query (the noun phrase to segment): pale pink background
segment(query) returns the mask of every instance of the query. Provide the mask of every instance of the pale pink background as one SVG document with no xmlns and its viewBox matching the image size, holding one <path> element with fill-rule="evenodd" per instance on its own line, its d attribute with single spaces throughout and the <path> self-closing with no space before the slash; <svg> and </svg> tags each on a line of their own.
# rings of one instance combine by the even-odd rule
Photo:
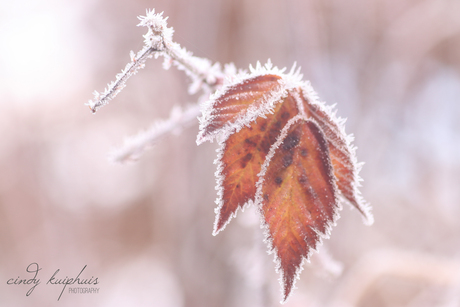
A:
<svg viewBox="0 0 460 307">
<path fill-rule="evenodd" d="M 105 157 L 112 147 L 121 144 L 124 138 L 150 125 L 154 118 L 166 117 L 173 105 L 184 105 L 197 99 L 186 94 L 187 78 L 175 69 L 163 71 L 160 60 L 150 60 L 144 70 L 128 81 L 128 86 L 113 102 L 93 116 L 85 105 L 94 90 L 102 90 L 129 61 L 129 51 L 142 49 L 144 29 L 138 28 L 136 17 L 150 8 L 165 12 L 175 30 L 174 39 L 196 55 L 224 63 L 232 61 L 241 68 L 269 59 L 280 68 L 297 62 L 324 102 L 337 103 L 338 115 L 348 118 L 346 131 L 355 135 L 358 159 L 364 162 L 362 195 L 374 206 L 375 224 L 371 227 L 364 226 L 357 211 L 345 206 L 330 239 L 322 247 L 319 255 L 328 255 L 343 265 L 343 275 L 334 278 L 321 264 L 325 257 L 315 256 L 303 272 L 288 306 L 330 306 L 335 299 L 344 302 L 356 295 L 357 306 L 460 306 L 459 284 L 451 279 L 460 273 L 460 122 L 460 1 L 371 0 L 225 0 L 111 1 L 1 0 L 0 5 L 0 305 L 5 306 L 142 306 L 171 307 L 278 306 L 281 297 L 272 255 L 266 255 L 258 222 L 253 211 L 244 211 L 217 238 L 211 235 L 214 218 L 216 144 L 195 145 L 196 125 L 177 136 L 170 137 L 141 158 L 139 162 L 125 166 L 110 164 Z M 59 268 L 63 277 L 77 274 L 85 264 L 87 274 L 100 278 L 100 294 L 65 294 L 56 301 L 62 287 L 45 285 L 47 279 Z M 27 286 L 6 286 L 7 279 L 26 275 L 25 267 L 35 261 L 41 266 L 41 284 L 26 298 Z M 401 256 L 410 251 L 410 261 Z"/>
</svg>

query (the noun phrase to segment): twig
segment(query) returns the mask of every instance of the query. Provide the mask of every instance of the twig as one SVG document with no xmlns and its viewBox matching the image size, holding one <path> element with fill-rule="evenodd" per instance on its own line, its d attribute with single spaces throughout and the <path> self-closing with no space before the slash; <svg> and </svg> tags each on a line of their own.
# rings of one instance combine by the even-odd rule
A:
<svg viewBox="0 0 460 307">
<path fill-rule="evenodd" d="M 184 128 L 192 124 L 200 113 L 200 106 L 196 104 L 183 110 L 178 107 L 172 109 L 170 117 L 166 120 L 161 120 L 154 123 L 148 130 L 141 132 L 137 135 L 130 138 L 126 139 L 123 146 L 117 149 L 113 150 L 109 157 L 110 160 L 114 162 L 123 163 L 130 161 L 137 160 L 142 153 L 147 149 L 153 146 L 158 141 L 170 133 L 179 133 Z"/>
<path fill-rule="evenodd" d="M 116 80 L 110 83 L 102 94 L 96 91 L 94 93 L 94 100 L 90 100 L 87 105 L 88 105 L 93 113 L 94 113 L 101 107 L 107 104 L 126 86 L 126 82 L 132 75 L 136 74 L 138 70 L 144 68 L 146 60 L 149 58 L 151 58 L 153 53 L 159 51 L 152 48 L 145 48 L 139 51 L 137 56 L 131 57 L 131 62 L 127 64 L 124 70 L 116 76 Z M 133 54 L 131 51 L 131 55 Z"/>
<path fill-rule="evenodd" d="M 172 63 L 180 69 L 185 71 L 187 75 L 191 77 L 192 81 L 189 91 L 192 94 L 201 89 L 206 93 L 210 93 L 223 83 L 224 74 L 219 63 L 212 64 L 209 60 L 195 57 L 189 52 L 178 44 L 172 41 L 173 29 L 167 27 L 166 18 L 162 17 L 163 13 L 155 14 L 155 10 L 147 11 L 145 18 L 144 16 L 137 17 L 142 21 L 137 26 L 143 26 L 148 28 L 148 32 L 144 36 L 145 47 L 136 54 L 132 51 L 130 53 L 131 62 L 116 76 L 116 80 L 108 84 L 103 93 L 94 92 L 94 99 L 86 103 L 94 114 L 101 107 L 107 104 L 125 87 L 126 81 L 140 69 L 144 68 L 146 60 L 150 58 L 155 54 L 155 58 L 161 55 L 165 58 L 163 68 L 168 69 Z"/>
</svg>

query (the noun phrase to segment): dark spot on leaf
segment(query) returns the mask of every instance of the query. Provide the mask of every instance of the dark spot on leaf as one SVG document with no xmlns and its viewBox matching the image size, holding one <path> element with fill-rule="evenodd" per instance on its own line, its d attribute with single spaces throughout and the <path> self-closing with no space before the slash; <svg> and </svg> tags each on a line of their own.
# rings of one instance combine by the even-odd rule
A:
<svg viewBox="0 0 460 307">
<path fill-rule="evenodd" d="M 289 167 L 292 164 L 293 160 L 293 153 L 289 153 L 282 157 L 283 167 L 285 168 Z"/>
<path fill-rule="evenodd" d="M 245 168 L 247 164 L 252 158 L 252 155 L 253 154 L 249 153 L 241 159 L 241 167 L 244 168 Z"/>
<path fill-rule="evenodd" d="M 258 146 L 259 151 L 261 151 L 266 154 L 269 152 L 270 146 L 269 142 L 264 138 L 265 139 L 261 142 L 259 148 Z"/>
<path fill-rule="evenodd" d="M 263 153 L 268 154 L 269 151 L 271 146 L 275 143 L 277 138 L 279 135 L 282 128 L 282 122 L 278 121 L 275 121 L 270 127 L 268 132 L 265 136 L 260 144 L 260 151 L 265 152 Z"/>
<path fill-rule="evenodd" d="M 275 178 L 275 182 L 277 185 L 281 185 L 282 181 L 283 181 L 281 177 L 277 177 Z"/>
<path fill-rule="evenodd" d="M 290 113 L 288 112 L 284 112 L 281 114 L 281 118 L 285 120 L 289 119 L 290 117 Z"/>
<path fill-rule="evenodd" d="M 308 153 L 307 149 L 305 148 L 301 148 L 300 150 L 300 154 L 302 157 L 306 157 Z"/>
<path fill-rule="evenodd" d="M 266 122 L 264 122 L 264 123 L 260 125 L 259 130 L 260 128 L 260 131 L 264 132 L 266 129 Z"/>
<path fill-rule="evenodd" d="M 273 81 L 271 82 L 277 81 L 280 77 L 276 75 L 269 75 L 265 76 L 262 77 L 265 77 L 266 81 Z"/>
<path fill-rule="evenodd" d="M 249 139 L 245 139 L 245 144 L 250 145 L 248 146 L 255 147 L 257 144 L 256 143 L 252 141 L 248 138 Z"/>
<path fill-rule="evenodd" d="M 282 147 L 283 150 L 289 150 L 293 148 L 299 143 L 300 139 L 300 137 L 296 131 L 294 131 L 289 134 L 288 134 L 283 142 Z"/>
<path fill-rule="evenodd" d="M 267 201 L 269 200 L 269 198 L 268 194 L 264 194 L 263 197 L 264 200 Z"/>
<path fill-rule="evenodd" d="M 304 174 L 303 174 L 299 176 L 298 180 L 301 185 L 305 185 L 308 181 L 308 179 L 306 175 Z"/>
<path fill-rule="evenodd" d="M 273 126 L 270 132 L 276 134 L 276 136 L 278 135 L 281 129 L 284 125 L 284 122 L 278 121 L 277 121 L 271 126 Z"/>
</svg>

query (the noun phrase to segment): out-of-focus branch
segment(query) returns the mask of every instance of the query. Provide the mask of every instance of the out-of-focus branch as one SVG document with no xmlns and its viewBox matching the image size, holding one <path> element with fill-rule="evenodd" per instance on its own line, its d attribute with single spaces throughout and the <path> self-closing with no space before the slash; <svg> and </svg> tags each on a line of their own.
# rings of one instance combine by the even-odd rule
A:
<svg viewBox="0 0 460 307">
<path fill-rule="evenodd" d="M 152 146 L 158 141 L 170 133 L 179 133 L 184 128 L 192 124 L 200 113 L 200 106 L 196 104 L 183 110 L 178 107 L 172 109 L 170 117 L 166 120 L 160 120 L 154 123 L 148 130 L 141 132 L 137 135 L 126 139 L 123 146 L 115 150 L 110 154 L 109 159 L 114 162 L 124 163 L 130 161 L 137 160 L 142 153 L 147 149 Z"/>
<path fill-rule="evenodd" d="M 367 291 L 378 278 L 385 276 L 392 276 L 410 279 L 421 280 L 435 284 L 455 287 L 460 284 L 460 262 L 439 257 L 418 253 L 395 250 L 378 250 L 370 253 L 366 255 L 353 266 L 341 281 L 333 296 L 329 307 L 349 307 L 356 306 Z"/>
</svg>

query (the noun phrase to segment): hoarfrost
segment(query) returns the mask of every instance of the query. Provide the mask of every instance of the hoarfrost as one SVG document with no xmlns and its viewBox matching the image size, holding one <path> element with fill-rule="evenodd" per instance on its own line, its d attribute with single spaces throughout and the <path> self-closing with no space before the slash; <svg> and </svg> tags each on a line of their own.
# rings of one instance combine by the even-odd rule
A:
<svg viewBox="0 0 460 307">
<path fill-rule="evenodd" d="M 273 157 L 286 138 L 289 130 L 293 125 L 300 121 L 313 122 L 317 125 L 314 120 L 310 118 L 306 118 L 303 114 L 299 114 L 288 121 L 288 122 L 282 130 L 276 141 L 271 147 L 266 157 L 259 174 L 259 180 L 256 184 L 257 188 L 255 198 L 255 204 L 259 213 L 262 228 L 264 232 L 264 241 L 268 247 L 268 253 L 274 255 L 274 259 L 276 272 L 280 274 L 279 282 L 280 282 L 283 299 L 280 303 L 285 303 L 296 288 L 295 286 L 296 281 L 300 279 L 300 274 L 304 268 L 305 261 L 309 262 L 310 257 L 314 252 L 318 252 L 319 247 L 322 245 L 322 240 L 329 238 L 333 226 L 335 226 L 339 217 L 339 212 L 342 208 L 336 194 L 335 206 L 333 212 L 332 219 L 325 224 L 325 231 L 322 232 L 314 228 L 310 228 L 317 234 L 315 245 L 309 248 L 307 255 L 302 255 L 300 265 L 294 270 L 296 271 L 292 281 L 291 290 L 285 298 L 285 285 L 284 281 L 286 273 L 281 269 L 281 260 L 278 254 L 278 250 L 273 244 L 273 240 L 270 235 L 268 223 L 264 220 L 262 207 L 263 201 L 262 190 L 265 179 L 264 178 L 271 161 Z M 338 191 L 337 186 L 333 190 Z"/>
<path fill-rule="evenodd" d="M 357 162 L 355 148 L 352 144 L 353 136 L 345 133 L 345 119 L 338 118 L 333 107 L 319 101 L 309 82 L 302 81 L 303 76 L 295 63 L 289 72 L 285 74 L 286 68 L 281 69 L 274 67 L 270 58 L 264 66 L 258 61 L 254 68 L 251 64 L 248 70 L 237 70 L 233 63 L 224 65 L 223 71 L 219 63 L 213 63 L 207 59 L 197 57 L 173 41 L 174 29 L 167 26 L 167 17 L 163 17 L 163 12 L 157 13 L 153 10 L 146 10 L 146 16 L 139 16 L 139 26 L 147 27 L 147 32 L 144 36 L 144 47 L 137 53 L 130 51 L 129 55 L 130 61 L 120 73 L 116 75 L 116 80 L 108 84 L 103 92 L 94 92 L 94 98 L 87 103 L 93 113 L 113 99 L 125 86 L 128 79 L 142 69 L 149 58 L 163 56 L 163 68 L 168 69 L 173 65 L 190 77 L 189 93 L 194 94 L 201 90 L 203 94 L 198 103 L 183 110 L 178 107 L 173 108 L 169 119 L 158 121 L 150 128 L 127 140 L 122 148 L 113 151 L 110 156 L 111 160 L 121 162 L 137 159 L 144 151 L 167 134 L 177 132 L 191 124 L 201 111 L 199 119 L 200 131 L 197 137 L 197 144 L 216 138 L 220 145 L 216 162 L 217 166 L 216 177 L 217 181 L 216 220 L 213 233 L 215 235 L 227 225 L 232 218 L 236 216 L 238 209 L 232 213 L 224 226 L 217 230 L 217 224 L 223 204 L 223 182 L 224 178 L 222 158 L 225 150 L 225 142 L 230 135 L 239 131 L 260 117 L 266 118 L 267 114 L 273 114 L 275 105 L 291 93 L 297 103 L 299 114 L 289 120 L 270 149 L 261 168 L 254 198 L 247 201 L 241 209 L 254 205 L 258 210 L 265 236 L 264 242 L 268 243 L 269 253 L 273 253 L 284 296 L 285 292 L 283 280 L 285 273 L 281 269 L 281 261 L 270 237 L 267 221 L 263 220 L 262 207 L 262 188 L 264 184 L 264 177 L 270 162 L 280 145 L 284 142 L 290 127 L 300 121 L 309 122 L 338 133 L 339 141 L 328 135 L 323 129 L 319 129 L 324 138 L 345 152 L 353 165 L 352 180 L 353 196 L 357 203 L 355 206 L 363 213 L 366 224 L 372 224 L 373 220 L 369 204 L 364 202 L 358 189 L 361 179 L 358 174 L 363 164 Z M 276 86 L 265 92 L 256 107 L 253 103 L 232 121 L 225 124 L 220 128 L 206 134 L 205 129 L 215 118 L 214 109 L 218 108 L 217 100 L 239 84 L 262 75 L 275 75 L 280 77 Z M 332 219 L 327 221 L 323 232 L 314 229 L 315 243 L 310 248 L 307 255 L 302 255 L 300 266 L 296 267 L 290 296 L 304 264 L 322 243 L 322 239 L 329 237 L 331 229 L 335 224 L 343 201 L 351 202 L 342 195 L 337 195 L 339 190 L 336 185 L 334 196 L 336 205 L 333 210 Z M 308 118 L 302 98 L 326 114 L 327 120 L 314 115 Z M 244 97 L 235 96 L 237 100 Z M 284 297 L 284 303 L 288 297 Z"/>
<path fill-rule="evenodd" d="M 144 36 L 144 47 L 136 55 L 132 50 L 130 53 L 130 61 L 122 72 L 116 75 L 116 80 L 110 83 L 102 93 L 94 92 L 94 98 L 87 103 L 94 114 L 101 107 L 109 103 L 125 86 L 127 80 L 141 69 L 145 67 L 146 60 L 153 57 L 164 56 L 163 68 L 168 69 L 173 63 L 179 70 L 183 70 L 192 80 L 188 93 L 193 94 L 202 89 L 206 92 L 211 93 L 214 88 L 224 79 L 224 74 L 219 63 L 212 64 L 208 59 L 194 57 L 192 53 L 183 48 L 172 40 L 174 29 L 167 27 L 167 17 L 163 17 L 163 12 L 155 14 L 155 10 L 147 10 L 146 16 L 139 16 L 140 23 L 137 25 L 149 28 Z"/>
<path fill-rule="evenodd" d="M 206 141 L 212 141 L 217 135 L 225 135 L 237 132 L 242 128 L 255 120 L 259 117 L 265 118 L 265 115 L 273 113 L 274 106 L 283 98 L 287 95 L 289 90 L 300 86 L 304 83 L 301 81 L 303 76 L 300 72 L 300 69 L 295 70 L 296 64 L 294 64 L 290 72 L 286 75 L 284 72 L 286 68 L 281 69 L 272 66 L 270 58 L 263 67 L 258 61 L 255 68 L 249 65 L 250 74 L 246 71 L 241 71 L 235 75 L 227 75 L 221 88 L 216 91 L 202 106 L 202 115 L 199 119 L 200 123 L 200 131 L 197 137 L 197 143 L 198 145 Z M 208 135 L 205 132 L 205 128 L 210 125 L 214 118 L 213 111 L 217 107 L 217 100 L 228 92 L 232 88 L 247 81 L 262 75 L 275 75 L 282 78 L 278 81 L 279 85 L 264 95 L 261 102 L 257 108 L 253 105 L 249 106 L 247 110 L 233 122 L 229 122 L 223 127 Z M 226 67 L 226 70 L 232 69 L 234 71 L 233 67 Z"/>
<path fill-rule="evenodd" d="M 124 145 L 120 148 L 113 150 L 109 155 L 109 159 L 114 162 L 119 162 L 123 163 L 129 161 L 137 160 L 144 151 L 151 147 L 161 139 L 170 133 L 179 133 L 184 128 L 192 124 L 199 114 L 199 105 L 195 104 L 183 110 L 181 107 L 174 107 L 171 112 L 170 117 L 166 120 L 160 120 L 154 123 L 148 130 L 140 132 L 139 134 L 125 140 Z"/>
</svg>

